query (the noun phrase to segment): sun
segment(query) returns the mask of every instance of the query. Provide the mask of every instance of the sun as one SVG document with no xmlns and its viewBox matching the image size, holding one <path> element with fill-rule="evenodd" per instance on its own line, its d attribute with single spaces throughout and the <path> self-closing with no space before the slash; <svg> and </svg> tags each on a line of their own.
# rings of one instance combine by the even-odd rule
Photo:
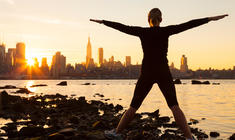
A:
<svg viewBox="0 0 235 140">
<path fill-rule="evenodd" d="M 34 59 L 30 58 L 31 59 L 27 59 L 27 63 L 29 66 L 33 66 L 35 62 Z"/>
</svg>

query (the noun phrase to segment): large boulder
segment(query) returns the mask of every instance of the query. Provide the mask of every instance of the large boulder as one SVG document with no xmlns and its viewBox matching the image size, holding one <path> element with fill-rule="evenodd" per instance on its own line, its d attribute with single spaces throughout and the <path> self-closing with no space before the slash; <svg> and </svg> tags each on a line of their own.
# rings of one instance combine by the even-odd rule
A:
<svg viewBox="0 0 235 140">
<path fill-rule="evenodd" d="M 33 137 L 40 136 L 45 134 L 45 130 L 41 127 L 31 126 L 27 126 L 29 127 L 22 127 L 19 132 L 19 135 L 22 137 Z"/>
<path fill-rule="evenodd" d="M 210 136 L 213 137 L 217 137 L 221 135 L 217 132 L 210 132 Z"/>
</svg>

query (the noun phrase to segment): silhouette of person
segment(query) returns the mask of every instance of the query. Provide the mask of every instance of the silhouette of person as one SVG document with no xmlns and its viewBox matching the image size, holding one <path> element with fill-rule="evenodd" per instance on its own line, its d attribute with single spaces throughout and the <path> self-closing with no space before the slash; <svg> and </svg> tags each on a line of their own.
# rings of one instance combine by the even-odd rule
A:
<svg viewBox="0 0 235 140">
<path fill-rule="evenodd" d="M 191 132 L 186 120 L 185 116 L 183 112 L 180 108 L 177 100 L 175 87 L 174 85 L 172 76 L 169 69 L 167 56 L 168 48 L 168 39 L 170 36 L 184 31 L 207 23 L 210 21 L 215 21 L 223 18 L 229 15 L 224 15 L 204 18 L 192 20 L 183 24 L 160 27 L 160 24 L 162 20 L 162 15 L 161 11 L 157 8 L 153 8 L 148 15 L 148 20 L 150 27 L 127 26 L 120 23 L 103 20 L 90 19 L 90 21 L 96 22 L 110 27 L 118 30 L 127 34 L 136 36 L 140 38 L 144 56 L 142 62 L 141 73 L 135 88 L 134 95 L 131 102 L 130 106 L 124 114 L 121 119 L 116 129 L 109 131 L 105 131 L 105 135 L 110 138 L 121 139 L 121 135 L 120 132 L 125 129 L 129 122 L 133 119 L 136 112 L 151 89 L 154 83 L 157 83 L 166 100 L 167 103 L 173 114 L 175 120 L 180 129 L 183 131 L 184 135 L 188 140 L 193 139 Z"/>
</svg>

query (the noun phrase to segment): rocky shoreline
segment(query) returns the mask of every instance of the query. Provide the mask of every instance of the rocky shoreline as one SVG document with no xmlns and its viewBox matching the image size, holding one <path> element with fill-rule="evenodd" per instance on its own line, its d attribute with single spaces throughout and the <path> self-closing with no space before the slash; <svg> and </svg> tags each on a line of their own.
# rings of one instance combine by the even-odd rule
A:
<svg viewBox="0 0 235 140">
<path fill-rule="evenodd" d="M 22 140 L 20 139 L 41 140 L 47 139 L 50 140 L 105 140 L 104 130 L 108 130 L 116 127 L 124 111 L 123 107 L 120 105 L 114 105 L 98 100 L 86 100 L 85 97 L 70 97 L 58 94 L 52 95 L 38 95 L 28 98 L 17 96 L 9 95 L 5 90 L 0 93 L 0 118 L 10 119 L 12 122 L 6 124 L 0 128 L 0 140 L 3 139 Z M 136 114 L 135 118 L 123 133 L 124 139 L 129 140 L 184 140 L 183 134 L 178 128 L 172 118 L 165 116 L 160 116 L 159 109 L 151 113 L 144 113 Z M 216 137 L 220 134 L 216 132 L 212 132 L 208 135 L 198 128 L 191 128 L 193 135 L 200 139 L 208 138 L 209 136 Z M 198 120 L 191 119 L 189 124 L 192 125 L 198 123 Z M 93 96 L 99 96 L 103 97 L 103 95 L 97 93 Z M 235 139 L 235 134 L 229 138 L 233 140 Z"/>
</svg>

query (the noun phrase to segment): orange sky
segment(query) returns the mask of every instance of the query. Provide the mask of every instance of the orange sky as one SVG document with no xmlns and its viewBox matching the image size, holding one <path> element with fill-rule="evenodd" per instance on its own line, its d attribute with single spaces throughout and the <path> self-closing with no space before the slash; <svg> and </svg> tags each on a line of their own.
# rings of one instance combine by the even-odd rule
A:
<svg viewBox="0 0 235 140">
<path fill-rule="evenodd" d="M 147 15 L 150 9 L 154 7 L 158 7 L 162 10 L 163 16 L 163 21 L 161 26 L 165 26 L 173 24 L 178 24 L 192 19 L 228 13 L 230 16 L 225 19 L 196 28 L 171 37 L 170 38 L 168 58 L 170 63 L 174 62 L 175 66 L 179 68 L 180 62 L 180 58 L 184 53 L 188 58 L 188 64 L 191 69 L 206 68 L 212 67 L 218 69 L 235 67 L 235 42 L 234 37 L 235 30 L 234 26 L 235 20 L 233 16 L 235 13 L 235 0 L 229 0 L 224 1 L 218 0 L 183 0 L 179 1 L 165 0 L 151 0 L 147 1 L 139 0 L 121 0 L 117 1 L 103 0 L 96 1 L 72 0 L 69 1 L 47 0 L 34 1 L 30 0 L 0 0 L 0 26 L 1 40 L 5 41 L 8 48 L 14 48 L 17 41 L 23 41 L 26 43 L 27 57 L 38 57 L 39 60 L 43 57 L 47 57 L 50 64 L 52 56 L 57 51 L 61 51 L 67 58 L 67 62 L 73 64 L 77 62 L 80 63 L 85 61 L 87 40 L 89 35 L 91 39 L 93 57 L 97 63 L 98 47 L 104 47 L 104 58 L 109 59 L 113 54 L 115 59 L 124 62 L 125 56 L 130 55 L 132 58 L 132 64 L 141 63 L 142 55 L 141 45 L 139 39 L 119 32 L 105 26 L 89 22 L 90 18 L 104 19 L 116 21 L 129 25 L 148 26 L 147 19 Z"/>
</svg>

